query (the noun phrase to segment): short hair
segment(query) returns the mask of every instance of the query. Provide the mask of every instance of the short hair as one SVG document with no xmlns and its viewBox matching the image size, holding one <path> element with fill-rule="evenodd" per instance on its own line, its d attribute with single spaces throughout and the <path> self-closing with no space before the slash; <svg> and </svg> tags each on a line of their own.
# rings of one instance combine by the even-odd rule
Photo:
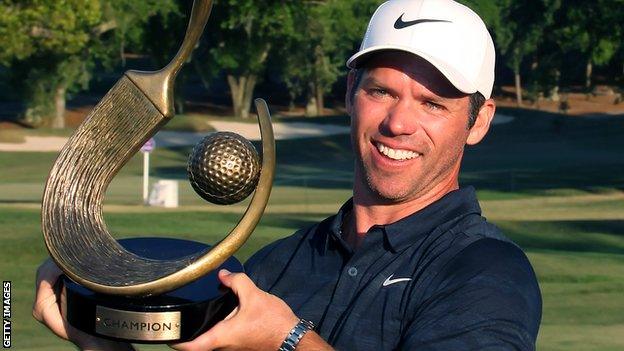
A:
<svg viewBox="0 0 624 351">
<path fill-rule="evenodd" d="M 476 119 L 481 108 L 484 104 L 486 100 L 484 96 L 480 92 L 476 92 L 469 95 L 468 123 L 467 128 L 470 129 L 475 125 Z M 354 101 L 357 90 L 358 89 L 365 71 L 365 68 L 357 68 L 352 70 L 354 75 L 355 75 L 354 82 L 351 89 L 348 93 L 352 102 Z"/>
<path fill-rule="evenodd" d="M 481 108 L 484 104 L 486 100 L 484 96 L 480 92 L 476 92 L 469 95 L 469 110 L 468 129 L 470 129 L 474 126 L 477 117 Z"/>
</svg>

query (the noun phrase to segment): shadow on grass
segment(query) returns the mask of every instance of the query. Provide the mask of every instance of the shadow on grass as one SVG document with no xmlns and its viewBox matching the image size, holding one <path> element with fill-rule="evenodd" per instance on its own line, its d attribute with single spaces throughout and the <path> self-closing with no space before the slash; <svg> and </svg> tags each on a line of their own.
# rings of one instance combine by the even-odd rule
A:
<svg viewBox="0 0 624 351">
<path fill-rule="evenodd" d="M 277 169 L 276 174 L 276 184 L 328 189 L 350 189 L 352 185 L 352 179 L 353 157 L 348 136 L 340 135 L 323 138 L 308 138 L 292 140 L 276 140 Z M 187 181 L 186 162 L 193 147 L 169 149 L 179 161 L 179 165 L 173 166 L 162 166 L 153 168 L 153 176 L 161 178 L 176 179 L 182 181 Z M 253 142 L 256 149 L 261 150 L 260 142 Z"/>
<path fill-rule="evenodd" d="M 525 249 L 533 249 L 563 251 L 609 253 L 624 254 L 624 220 L 567 220 L 565 221 L 500 221 L 496 223 L 503 231 L 509 237 Z"/>
<path fill-rule="evenodd" d="M 509 169 L 486 171 L 466 171 L 462 173 L 460 178 L 462 183 L 474 185 L 478 190 L 493 190 L 514 193 L 523 193 L 529 195 L 538 195 L 548 191 L 560 189 L 576 189 L 591 192 L 601 192 L 608 188 L 619 190 L 624 190 L 624 175 L 622 171 L 624 164 L 612 164 L 571 166 L 567 167 L 558 167 L 554 164 L 552 168 L 526 169 Z"/>
<path fill-rule="evenodd" d="M 160 213 L 149 213 L 133 214 L 115 213 L 105 214 L 106 222 L 112 228 L 117 228 L 122 235 L 173 235 L 177 233 L 185 233 L 193 235 L 221 236 L 227 234 L 228 230 L 236 224 L 242 215 L 235 213 L 182 212 L 164 212 Z M 261 234 L 271 235 L 269 228 L 275 228 L 290 231 L 309 226 L 317 222 L 317 218 L 325 216 L 321 214 L 292 215 L 274 214 L 266 214 L 262 217 L 259 227 Z"/>
<path fill-rule="evenodd" d="M 624 132 L 624 119 L 616 117 L 573 117 L 531 110 L 500 108 L 500 113 L 516 117 L 512 122 L 494 126 L 483 142 L 467 149 L 462 165 L 461 184 L 474 185 L 479 189 L 524 196 L 538 195 L 562 189 L 578 189 L 591 192 L 624 188 L 624 144 L 620 141 Z M 353 159 L 349 135 L 337 135 L 320 138 L 309 138 L 276 141 L 278 170 L 275 184 L 324 189 L 350 189 L 352 185 Z M 1 153 L 0 164 L 11 171 L 4 175 L 0 173 L 0 180 L 13 182 L 36 181 L 43 182 L 54 160 L 56 153 Z M 186 164 L 192 146 L 172 149 L 160 149 L 153 153 L 151 176 L 187 181 Z M 136 157 L 124 171 L 140 177 L 142 171 L 141 157 Z"/>
</svg>

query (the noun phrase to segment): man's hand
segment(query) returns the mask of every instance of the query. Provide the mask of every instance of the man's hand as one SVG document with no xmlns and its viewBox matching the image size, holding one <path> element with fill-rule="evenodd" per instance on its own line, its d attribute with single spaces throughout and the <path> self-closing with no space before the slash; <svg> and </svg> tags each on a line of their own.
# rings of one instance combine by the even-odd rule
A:
<svg viewBox="0 0 624 351">
<path fill-rule="evenodd" d="M 279 298 L 257 288 L 247 275 L 240 273 L 231 273 L 226 270 L 221 270 L 218 277 L 224 285 L 229 288 L 238 296 L 239 306 L 227 317 L 212 328 L 192 341 L 173 345 L 170 346 L 177 350 L 184 351 L 221 349 L 226 350 L 268 350 L 273 351 L 278 350 L 284 340 L 292 328 L 298 323 L 299 319 L 285 302 Z M 329 346 L 316 335 L 320 346 Z M 310 332 L 302 339 L 304 340 L 314 332 Z M 316 350 L 325 349 L 317 347 Z"/>
<path fill-rule="evenodd" d="M 111 341 L 95 337 L 87 334 L 69 325 L 63 318 L 60 311 L 59 300 L 59 292 L 55 291 L 54 287 L 58 279 L 62 272 L 54 263 L 51 259 L 47 259 L 37 270 L 36 285 L 36 295 L 32 313 L 34 318 L 43 324 L 59 337 L 72 342 L 82 350 L 134 350 L 130 344 Z"/>
</svg>

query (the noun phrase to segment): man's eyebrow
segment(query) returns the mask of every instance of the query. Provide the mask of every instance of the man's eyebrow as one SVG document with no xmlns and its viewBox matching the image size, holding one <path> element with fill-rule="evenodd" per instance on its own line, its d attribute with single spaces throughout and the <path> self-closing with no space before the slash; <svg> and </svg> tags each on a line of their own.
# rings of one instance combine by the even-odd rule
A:
<svg viewBox="0 0 624 351">
<path fill-rule="evenodd" d="M 378 79 L 374 77 L 365 77 L 364 78 L 360 84 L 361 89 L 362 88 L 368 88 L 373 87 L 380 88 L 387 91 L 391 93 L 396 92 L 389 85 Z"/>
<path fill-rule="evenodd" d="M 370 76 L 365 76 L 361 83 L 361 85 L 372 85 L 383 86 L 385 85 L 375 78 Z"/>
<path fill-rule="evenodd" d="M 446 97 L 438 95 L 432 92 L 428 92 L 422 93 L 419 94 L 419 98 L 435 103 L 440 104 L 446 104 L 455 99 L 452 97 Z M 376 86 L 390 91 L 393 90 L 383 82 L 376 78 L 371 76 L 364 76 L 359 86 L 361 87 L 372 86 Z"/>
<path fill-rule="evenodd" d="M 421 93 L 420 96 L 425 100 L 433 102 L 442 104 L 443 103 L 447 103 L 447 102 L 452 99 L 432 94 L 425 93 Z"/>
</svg>

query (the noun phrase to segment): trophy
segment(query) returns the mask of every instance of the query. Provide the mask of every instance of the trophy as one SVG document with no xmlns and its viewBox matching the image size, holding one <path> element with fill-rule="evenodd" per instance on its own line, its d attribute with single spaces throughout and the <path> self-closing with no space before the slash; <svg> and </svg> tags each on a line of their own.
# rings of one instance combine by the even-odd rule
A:
<svg viewBox="0 0 624 351">
<path fill-rule="evenodd" d="M 150 137 L 174 116 L 173 91 L 175 77 L 197 43 L 208 19 L 212 3 L 208 0 L 194 0 L 187 33 L 179 50 L 167 67 L 155 72 L 128 71 L 97 105 L 64 146 L 50 172 L 45 188 L 42 205 L 42 225 L 45 242 L 51 257 L 64 272 L 61 300 L 62 315 L 71 325 L 93 335 L 136 343 L 170 343 L 192 339 L 228 315 L 238 303 L 235 294 L 221 287 L 215 272 L 221 267 L 234 272 L 242 272 L 242 266 L 232 255 L 247 239 L 259 221 L 268 202 L 275 170 L 275 145 L 268 107 L 262 99 L 255 100 L 262 142 L 262 162 L 252 144 L 237 134 L 226 132 L 211 134 L 193 149 L 187 169 L 192 186 L 206 200 L 221 204 L 236 203 L 255 192 L 242 218 L 226 237 L 212 247 L 199 242 L 170 238 L 136 238 L 117 240 L 110 234 L 102 215 L 102 202 L 106 189 L 116 174 Z"/>
</svg>

